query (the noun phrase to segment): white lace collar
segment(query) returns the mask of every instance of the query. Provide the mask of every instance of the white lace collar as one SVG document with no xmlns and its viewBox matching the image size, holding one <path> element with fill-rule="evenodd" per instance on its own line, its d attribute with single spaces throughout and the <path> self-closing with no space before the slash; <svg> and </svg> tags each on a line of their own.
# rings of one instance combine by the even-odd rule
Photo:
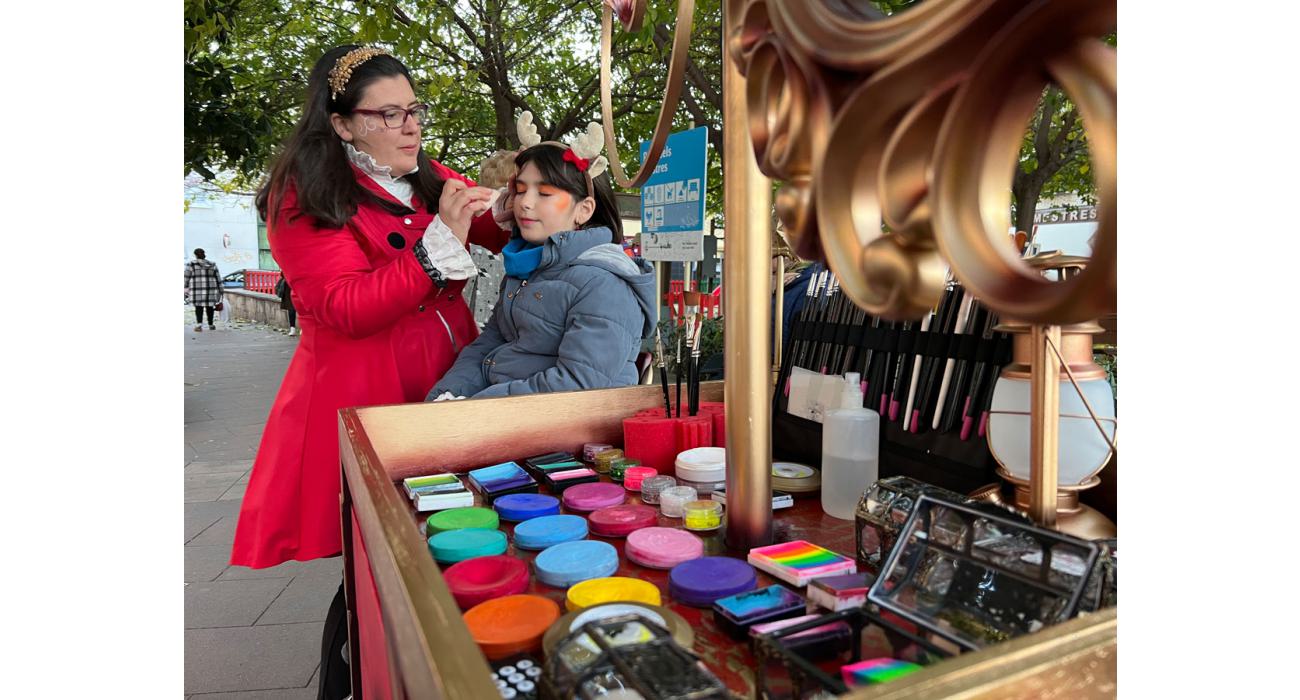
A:
<svg viewBox="0 0 1300 700">
<path fill-rule="evenodd" d="M 385 190 L 407 206 L 412 207 L 413 188 L 406 180 L 392 177 L 392 166 L 379 165 L 371 155 L 356 148 L 348 142 L 342 142 L 351 162 Z M 418 171 L 418 166 L 410 172 Z"/>
</svg>

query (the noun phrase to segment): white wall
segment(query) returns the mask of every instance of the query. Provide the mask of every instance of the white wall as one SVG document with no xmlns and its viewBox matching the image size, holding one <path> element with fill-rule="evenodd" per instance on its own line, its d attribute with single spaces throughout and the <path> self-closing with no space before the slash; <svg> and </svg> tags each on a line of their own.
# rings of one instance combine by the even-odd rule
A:
<svg viewBox="0 0 1300 700">
<path fill-rule="evenodd" d="M 185 180 L 185 198 L 189 204 L 184 217 L 183 245 L 178 252 L 181 257 L 181 265 L 193 257 L 192 252 L 195 248 L 204 248 L 208 259 L 216 263 L 223 275 L 242 268 L 258 269 L 257 215 L 253 205 L 253 197 L 244 195 L 228 195 L 219 191 L 215 192 L 205 191 L 196 175 Z"/>
</svg>

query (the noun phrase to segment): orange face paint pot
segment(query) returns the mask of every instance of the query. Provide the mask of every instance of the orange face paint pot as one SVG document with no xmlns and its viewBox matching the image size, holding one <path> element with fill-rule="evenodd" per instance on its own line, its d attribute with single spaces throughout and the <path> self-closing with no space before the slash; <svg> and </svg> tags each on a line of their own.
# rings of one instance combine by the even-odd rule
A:
<svg viewBox="0 0 1300 700">
<path fill-rule="evenodd" d="M 507 596 L 480 603 L 464 613 L 463 618 L 473 638 L 488 659 L 499 660 L 517 654 L 535 652 L 540 649 L 543 636 L 548 628 L 559 619 L 561 612 L 557 603 L 545 597 L 524 594 Z"/>
</svg>

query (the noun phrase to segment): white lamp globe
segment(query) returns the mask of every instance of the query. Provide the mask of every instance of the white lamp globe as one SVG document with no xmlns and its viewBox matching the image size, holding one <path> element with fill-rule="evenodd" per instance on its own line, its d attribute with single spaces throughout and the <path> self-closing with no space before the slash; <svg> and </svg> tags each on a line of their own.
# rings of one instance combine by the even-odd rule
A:
<svg viewBox="0 0 1300 700">
<path fill-rule="evenodd" d="M 1115 431 L 1115 401 L 1110 383 L 1104 377 L 1078 382 L 1106 434 L 1105 440 L 1069 379 L 1061 381 L 1059 391 L 1058 486 L 1065 487 L 1080 485 L 1104 467 L 1112 452 L 1107 440 L 1113 442 Z M 1030 382 L 1026 379 L 999 377 L 994 389 L 987 431 L 989 446 L 996 460 L 1017 479 L 1028 481 L 1030 476 Z"/>
</svg>

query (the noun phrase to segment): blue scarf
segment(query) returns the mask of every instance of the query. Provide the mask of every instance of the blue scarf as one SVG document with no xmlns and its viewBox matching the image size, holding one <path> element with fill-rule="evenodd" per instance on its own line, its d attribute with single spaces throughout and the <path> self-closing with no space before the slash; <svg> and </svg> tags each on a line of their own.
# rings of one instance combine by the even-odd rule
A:
<svg viewBox="0 0 1300 700">
<path fill-rule="evenodd" d="M 526 242 L 522 237 L 517 237 L 510 240 L 503 250 L 505 274 L 520 279 L 527 280 L 540 264 L 542 257 L 543 245 Z"/>
</svg>

